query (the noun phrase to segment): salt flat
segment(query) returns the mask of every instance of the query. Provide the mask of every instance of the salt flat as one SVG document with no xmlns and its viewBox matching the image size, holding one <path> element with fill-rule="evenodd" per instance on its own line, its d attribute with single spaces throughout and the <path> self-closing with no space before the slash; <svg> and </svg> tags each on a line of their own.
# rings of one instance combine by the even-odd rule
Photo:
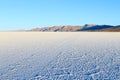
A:
<svg viewBox="0 0 120 80">
<path fill-rule="evenodd" d="M 118 32 L 113 32 L 115 33 L 109 32 L 41 32 L 0 32 L 0 80 L 98 80 L 120 80 L 120 33 Z"/>
</svg>

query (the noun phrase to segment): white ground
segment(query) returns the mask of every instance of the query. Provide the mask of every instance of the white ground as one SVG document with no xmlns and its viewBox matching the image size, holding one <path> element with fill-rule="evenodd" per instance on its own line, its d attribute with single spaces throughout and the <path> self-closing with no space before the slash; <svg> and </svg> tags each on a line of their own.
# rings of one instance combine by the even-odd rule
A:
<svg viewBox="0 0 120 80">
<path fill-rule="evenodd" d="M 60 32 L 53 33 L 49 33 L 31 32 L 0 32 L 0 80 L 98 80 L 120 80 L 120 33 L 116 33 L 98 32 L 66 32 L 68 33 L 63 32 L 59 33 Z"/>
</svg>

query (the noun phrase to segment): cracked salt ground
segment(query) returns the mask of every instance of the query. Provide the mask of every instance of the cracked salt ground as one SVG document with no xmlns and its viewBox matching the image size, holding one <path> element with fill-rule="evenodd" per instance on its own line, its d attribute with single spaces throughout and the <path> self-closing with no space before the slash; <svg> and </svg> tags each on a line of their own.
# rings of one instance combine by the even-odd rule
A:
<svg viewBox="0 0 120 80">
<path fill-rule="evenodd" d="M 82 57 L 81 54 L 77 53 L 77 55 L 73 55 L 72 57 L 71 53 L 68 52 L 70 51 L 67 51 L 61 54 L 55 59 L 47 65 L 47 67 L 42 71 L 41 72 L 39 75 L 42 75 L 38 77 L 37 76 L 33 79 L 43 80 L 41 79 L 46 80 L 44 79 L 49 80 L 53 79 L 56 80 L 72 80 L 77 79 L 77 80 L 81 79 L 86 80 L 107 79 L 119 79 L 120 75 L 119 76 L 120 72 L 119 70 L 120 66 L 118 68 L 118 65 L 114 65 L 112 64 L 113 62 L 113 57 L 116 57 L 112 55 L 109 55 L 108 57 L 107 53 L 105 53 L 102 51 L 99 52 L 103 53 L 107 55 L 100 55 L 93 57 L 92 57 L 90 53 L 87 54 L 83 52 Z M 105 57 L 105 60 L 100 60 L 103 59 L 104 59 Z M 76 51 L 71 52 L 73 53 Z M 112 68 L 117 67 L 114 69 Z M 116 74 L 114 73 L 115 71 L 116 73 Z M 104 62 L 105 61 L 107 62 Z M 112 74 L 113 73 L 115 74 Z"/>
<path fill-rule="evenodd" d="M 8 33 L 3 32 L 1 33 L 0 34 L 0 80 L 120 80 L 120 33 L 96 33 L 98 32 L 92 33 L 87 32 L 79 33 L 28 33 Z M 8 36 L 10 36 L 13 38 L 8 38 Z"/>
<path fill-rule="evenodd" d="M 51 63 L 47 65 L 47 67 L 46 68 L 45 67 L 43 71 L 41 71 L 41 73 L 38 75 L 37 76 L 35 76 L 36 77 L 30 80 L 38 79 L 37 80 L 52 80 L 53 79 L 53 80 L 79 80 L 80 79 L 80 80 L 83 79 L 83 80 L 97 80 L 97 79 L 99 80 L 99 79 L 113 79 L 113 80 L 118 78 L 119 79 L 120 75 L 119 74 L 120 73 L 118 69 L 119 67 L 115 65 L 114 66 L 110 65 L 110 66 L 108 66 L 107 68 L 111 68 L 111 70 L 107 70 L 108 72 L 107 74 L 104 69 L 106 69 L 105 66 L 107 66 L 107 64 L 106 65 L 104 65 L 104 63 L 101 63 L 102 65 L 104 65 L 104 66 L 101 66 L 98 64 L 98 62 L 95 62 L 96 60 L 94 58 L 90 57 L 90 55 L 87 56 L 87 55 L 84 56 L 85 59 L 84 60 L 81 57 L 76 57 L 74 58 L 74 57 L 72 58 L 72 56 L 71 55 L 67 55 L 71 53 L 64 53 L 59 55 L 59 56 L 57 56 L 57 58 L 55 59 L 55 61 L 53 60 Z M 108 75 L 108 74 L 111 74 L 111 72 L 114 73 L 114 72 L 117 72 L 117 74 Z M 112 68 L 116 67 L 116 69 L 113 69 L 113 71 L 112 71 Z M 76 56 L 79 56 L 79 55 L 76 55 Z M 107 76 L 105 77 L 106 74 Z M 109 71 L 111 71 L 110 73 Z M 110 63 L 110 62 L 107 62 Z M 102 67 L 104 67 L 102 68 Z M 41 75 L 39 76 L 39 75 Z M 86 57 L 86 58 L 85 58 Z M 117 70 L 116 69 L 117 69 Z"/>
</svg>

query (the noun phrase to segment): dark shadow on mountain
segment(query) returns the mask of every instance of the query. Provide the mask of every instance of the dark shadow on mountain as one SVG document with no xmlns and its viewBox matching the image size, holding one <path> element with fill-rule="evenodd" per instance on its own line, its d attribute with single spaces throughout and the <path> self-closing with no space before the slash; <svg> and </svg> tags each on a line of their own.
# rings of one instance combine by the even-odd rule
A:
<svg viewBox="0 0 120 80">
<path fill-rule="evenodd" d="M 84 26 L 83 29 L 78 30 L 80 31 L 92 31 L 105 29 L 110 28 L 114 27 L 113 26 L 105 25 L 94 25 L 96 26 L 92 26 L 90 27 Z"/>
</svg>

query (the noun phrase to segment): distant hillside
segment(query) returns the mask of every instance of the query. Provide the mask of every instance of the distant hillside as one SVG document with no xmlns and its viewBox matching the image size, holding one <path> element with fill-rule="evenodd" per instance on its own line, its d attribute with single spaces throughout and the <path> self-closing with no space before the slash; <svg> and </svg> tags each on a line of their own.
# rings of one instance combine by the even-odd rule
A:
<svg viewBox="0 0 120 80">
<path fill-rule="evenodd" d="M 99 25 L 91 24 L 87 24 L 83 26 L 58 26 L 48 27 L 36 28 L 29 30 L 26 31 L 32 31 L 45 32 L 75 32 L 86 31 L 90 31 L 95 32 L 93 31 L 98 32 L 120 32 L 120 25 L 116 26 L 106 25 Z"/>
<path fill-rule="evenodd" d="M 110 28 L 104 29 L 102 31 L 115 32 L 120 32 L 120 24 L 119 26 L 115 26 Z"/>
<path fill-rule="evenodd" d="M 77 30 L 84 28 L 81 26 L 52 26 L 54 27 L 49 27 L 39 28 L 35 28 L 28 31 L 35 31 L 48 32 L 74 32 L 79 31 Z"/>
</svg>

